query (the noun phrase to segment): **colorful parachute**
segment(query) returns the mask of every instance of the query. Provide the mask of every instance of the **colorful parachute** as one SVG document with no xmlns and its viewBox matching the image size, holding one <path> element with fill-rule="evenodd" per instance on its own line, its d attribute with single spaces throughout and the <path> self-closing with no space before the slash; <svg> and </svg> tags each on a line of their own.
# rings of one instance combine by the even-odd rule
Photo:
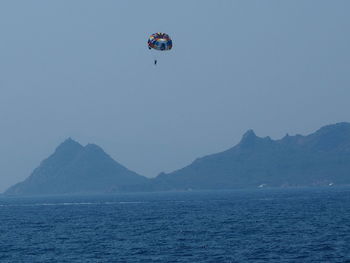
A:
<svg viewBox="0 0 350 263">
<path fill-rule="evenodd" d="M 148 45 L 149 49 L 153 49 L 161 51 L 165 51 L 173 49 L 172 48 L 172 41 L 168 34 L 158 32 L 151 35 L 148 40 Z"/>
</svg>

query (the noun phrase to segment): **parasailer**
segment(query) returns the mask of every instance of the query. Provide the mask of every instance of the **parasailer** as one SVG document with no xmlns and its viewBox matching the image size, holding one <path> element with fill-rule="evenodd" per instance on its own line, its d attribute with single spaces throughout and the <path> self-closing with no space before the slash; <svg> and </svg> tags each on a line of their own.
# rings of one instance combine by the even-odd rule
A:
<svg viewBox="0 0 350 263">
<path fill-rule="evenodd" d="M 150 50 L 153 49 L 157 51 L 167 51 L 172 49 L 172 41 L 168 34 L 159 32 L 151 35 L 148 40 L 148 47 Z M 157 63 L 157 59 L 154 60 L 154 65 L 158 64 Z"/>
</svg>

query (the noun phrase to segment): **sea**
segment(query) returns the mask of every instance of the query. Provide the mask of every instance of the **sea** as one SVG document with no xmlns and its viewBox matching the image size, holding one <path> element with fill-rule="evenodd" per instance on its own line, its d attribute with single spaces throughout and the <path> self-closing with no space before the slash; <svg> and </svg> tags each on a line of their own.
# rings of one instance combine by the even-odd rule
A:
<svg viewBox="0 0 350 263">
<path fill-rule="evenodd" d="M 223 262 L 350 262 L 350 187 L 328 187 L 323 188 L 274 189 L 168 192 L 101 195 L 26 197 L 0 197 L 0 263 L 36 262 L 102 262 Z"/>
</svg>

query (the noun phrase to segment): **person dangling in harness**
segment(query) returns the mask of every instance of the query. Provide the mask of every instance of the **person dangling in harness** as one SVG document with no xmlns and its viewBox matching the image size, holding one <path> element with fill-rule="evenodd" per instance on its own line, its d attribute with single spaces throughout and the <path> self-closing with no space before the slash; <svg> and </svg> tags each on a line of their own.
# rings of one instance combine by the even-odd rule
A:
<svg viewBox="0 0 350 263">
<path fill-rule="evenodd" d="M 151 51 L 151 49 L 162 52 L 171 50 L 173 45 L 172 46 L 172 41 L 168 34 L 158 32 L 151 35 L 148 40 L 148 47 Z M 157 65 L 157 59 L 154 59 L 154 65 Z"/>
</svg>

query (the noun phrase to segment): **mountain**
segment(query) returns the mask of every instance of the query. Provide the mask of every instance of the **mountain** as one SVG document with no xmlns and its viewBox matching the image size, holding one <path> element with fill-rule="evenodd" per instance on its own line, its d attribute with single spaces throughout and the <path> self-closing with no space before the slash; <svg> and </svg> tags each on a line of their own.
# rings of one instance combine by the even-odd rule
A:
<svg viewBox="0 0 350 263">
<path fill-rule="evenodd" d="M 155 191 L 201 189 L 227 189 L 271 187 L 339 185 L 350 184 L 350 123 L 344 122 L 326 126 L 307 136 L 298 135 L 292 136 L 287 135 L 279 140 L 273 140 L 269 137 L 262 138 L 257 136 L 252 129 L 247 131 L 237 145 L 225 151 L 200 158 L 183 168 L 168 174 L 162 173 L 155 178 L 149 179 L 129 170 L 115 161 L 98 146 L 90 143 L 84 147 L 72 139 L 68 139 L 56 148 L 55 152 L 40 164 L 26 180 L 9 188 L 4 194 L 19 194 L 26 195 L 49 194 L 96 193 L 102 193 L 124 191 Z"/>
<path fill-rule="evenodd" d="M 11 187 L 4 194 L 38 195 L 41 194 L 60 194 L 83 193 L 103 193 L 113 191 L 124 191 L 131 185 L 145 184 L 148 179 L 129 170 L 115 161 L 98 146 L 93 144 L 89 144 L 84 147 L 77 142 L 69 138 L 56 148 L 55 152 L 48 158 L 41 163 L 26 180 Z"/>
<path fill-rule="evenodd" d="M 273 187 L 350 184 L 350 123 L 340 123 L 323 127 L 314 133 L 306 136 L 299 135 L 293 136 L 287 135 L 280 140 L 273 140 L 269 137 L 261 138 L 255 135 L 254 131 L 250 130 L 245 133 L 239 144 L 223 152 L 210 155 L 197 159 L 191 164 L 181 169 L 168 174 L 163 173 L 152 180 L 152 189 L 164 190 L 205 189 L 219 189 L 248 188 L 269 186 Z"/>
</svg>

